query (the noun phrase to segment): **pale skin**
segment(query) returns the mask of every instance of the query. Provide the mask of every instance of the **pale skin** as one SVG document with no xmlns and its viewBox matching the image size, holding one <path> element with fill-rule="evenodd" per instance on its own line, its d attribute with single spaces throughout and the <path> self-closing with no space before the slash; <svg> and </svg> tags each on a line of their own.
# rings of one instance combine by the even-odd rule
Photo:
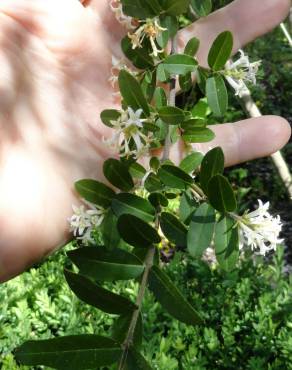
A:
<svg viewBox="0 0 292 370">
<path fill-rule="evenodd" d="M 125 32 L 115 20 L 106 0 L 87 1 L 82 4 L 76 0 L 0 0 L 0 200 L 0 281 L 4 281 L 18 274 L 34 262 L 39 260 L 67 241 L 69 237 L 67 218 L 72 214 L 71 206 L 79 201 L 73 189 L 73 182 L 82 178 L 93 178 L 102 180 L 102 163 L 111 153 L 102 143 L 102 137 L 112 134 L 100 122 L 99 115 L 103 109 L 117 107 L 109 82 L 112 55 L 121 56 L 119 41 Z M 209 46 L 218 33 L 227 29 L 233 31 L 235 39 L 234 52 L 257 37 L 273 29 L 288 13 L 291 0 L 235 0 L 231 5 L 196 23 L 180 34 L 182 44 L 194 35 L 200 38 L 202 46 L 199 51 L 200 63 L 205 64 Z M 269 155 L 284 146 L 290 136 L 289 124 L 282 117 L 268 116 L 215 127 L 217 137 L 211 146 L 222 145 L 228 166 L 248 160 Z M 200 150 L 207 151 L 210 144 L 200 146 Z M 174 150 L 171 157 L 178 158 L 181 154 Z"/>
</svg>

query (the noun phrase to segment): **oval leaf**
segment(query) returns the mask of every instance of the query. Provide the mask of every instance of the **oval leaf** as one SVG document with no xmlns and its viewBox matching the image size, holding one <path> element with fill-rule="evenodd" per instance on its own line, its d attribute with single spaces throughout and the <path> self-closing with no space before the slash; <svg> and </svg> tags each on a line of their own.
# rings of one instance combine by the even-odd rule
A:
<svg viewBox="0 0 292 370">
<path fill-rule="evenodd" d="M 129 191 L 134 187 L 134 183 L 132 178 L 127 167 L 122 163 L 116 159 L 110 158 L 104 162 L 103 169 L 104 175 L 107 180 L 113 185 L 119 189 L 123 190 L 124 191 Z"/>
<path fill-rule="evenodd" d="M 162 307 L 171 315 L 176 318 L 176 319 L 189 325 L 195 325 L 203 322 L 200 316 L 196 311 L 183 296 L 182 294 L 172 282 L 168 275 L 161 270 L 156 266 L 152 266 L 149 277 L 149 287 Z"/>
<path fill-rule="evenodd" d="M 182 136 L 182 137 L 185 142 L 192 143 L 200 143 L 212 141 L 215 137 L 215 135 L 213 131 L 208 128 L 192 127 L 194 128 L 189 128 L 185 130 Z"/>
<path fill-rule="evenodd" d="M 215 147 L 207 153 L 204 157 L 201 165 L 200 178 L 200 182 L 201 186 L 205 193 L 207 193 L 209 180 L 214 176 L 218 174 L 223 174 L 224 168 L 224 162 L 225 162 L 223 150 L 219 147 Z"/>
<path fill-rule="evenodd" d="M 121 44 L 122 50 L 125 55 L 133 64 L 136 68 L 142 69 L 153 68 L 154 64 L 153 63 L 153 59 L 150 55 L 151 51 L 151 47 L 150 43 L 145 40 L 142 48 L 138 48 L 134 49 L 133 50 L 131 41 L 128 36 L 127 36 L 122 39 L 122 40 Z"/>
<path fill-rule="evenodd" d="M 15 359 L 24 365 L 33 366 L 42 365 L 54 368 L 77 370 L 93 368 L 110 365 L 118 360 L 122 354 L 122 350 L 118 344 L 114 341 L 112 339 L 95 335 L 84 335 L 76 335 L 44 340 L 28 341 L 15 350 Z"/>
<path fill-rule="evenodd" d="M 142 248 L 146 248 L 161 241 L 160 237 L 157 231 L 151 226 L 139 218 L 135 216 L 128 214 L 123 214 L 118 220 L 118 228 L 120 235 L 124 241 L 131 245 L 135 247 Z"/>
<path fill-rule="evenodd" d="M 224 176 L 220 175 L 216 175 L 209 180 L 208 189 L 208 194 L 209 200 L 212 206 L 216 209 L 221 212 L 232 212 L 236 210 L 237 204 L 235 196 L 232 188 L 228 180 Z"/>
<path fill-rule="evenodd" d="M 203 159 L 203 154 L 199 152 L 193 152 L 185 157 L 181 162 L 179 166 L 183 171 L 189 174 L 195 171 L 200 165 Z"/>
<path fill-rule="evenodd" d="M 187 55 L 194 57 L 196 54 L 199 48 L 200 44 L 200 40 L 198 38 L 194 37 L 190 39 L 186 45 L 186 46 L 184 50 L 184 54 Z"/>
<path fill-rule="evenodd" d="M 67 270 L 64 270 L 65 277 L 68 284 L 71 289 L 77 296 L 80 299 L 86 303 L 99 309 L 102 311 L 112 314 L 127 314 L 137 308 L 135 304 L 129 300 L 123 297 L 113 293 L 103 288 L 96 285 L 89 279 L 84 276 L 77 274 L 71 272 Z"/>
<path fill-rule="evenodd" d="M 182 54 L 175 54 L 168 56 L 164 61 L 162 65 L 163 65 L 163 69 L 168 73 L 174 75 L 184 75 L 188 73 L 196 71 L 198 63 L 197 62 L 194 58 L 188 55 Z"/>
<path fill-rule="evenodd" d="M 163 165 L 158 171 L 158 176 L 163 183 L 167 186 L 172 188 L 181 189 L 183 190 L 192 184 L 193 180 L 190 176 L 178 167 L 170 165 Z"/>
<path fill-rule="evenodd" d="M 110 206 L 112 199 L 115 195 L 115 192 L 110 188 L 104 184 L 100 182 L 94 180 L 88 179 L 83 179 L 75 183 L 75 188 L 78 193 L 86 200 L 90 202 L 103 207 L 106 208 Z"/>
<path fill-rule="evenodd" d="M 218 71 L 224 68 L 225 65 L 229 58 L 230 58 L 233 47 L 233 37 L 231 32 L 230 31 L 226 31 L 219 34 L 212 45 L 208 55 L 208 63 L 210 67 L 211 68 L 215 71 Z"/>
<path fill-rule="evenodd" d="M 206 94 L 208 102 L 209 105 L 211 109 L 216 116 L 220 117 L 224 115 L 228 107 L 228 95 L 225 83 L 223 79 L 220 75 L 217 76 L 208 78 L 206 82 Z"/>
<path fill-rule="evenodd" d="M 182 14 L 186 12 L 190 3 L 190 0 L 165 0 L 161 2 L 162 4 L 163 10 L 164 8 L 165 13 L 170 15 L 177 16 Z"/>
<path fill-rule="evenodd" d="M 165 106 L 158 109 L 158 113 L 161 120 L 166 123 L 172 125 L 178 125 L 184 121 L 185 117 L 184 111 L 176 107 L 166 106 Z"/>
<path fill-rule="evenodd" d="M 160 220 L 160 226 L 162 230 L 162 231 L 168 240 L 176 245 L 181 247 L 185 247 L 187 244 L 187 229 L 185 225 L 176 217 L 172 214 L 167 212 L 163 212 L 161 215 Z"/>
<path fill-rule="evenodd" d="M 116 121 L 120 118 L 121 114 L 119 111 L 112 109 L 108 109 L 110 110 L 106 110 L 102 111 L 100 116 L 102 121 L 105 125 L 109 127 L 113 127 L 113 125 L 111 121 Z"/>
<path fill-rule="evenodd" d="M 117 248 L 120 242 L 120 237 L 117 228 L 117 217 L 110 208 L 105 216 L 103 221 L 101 225 L 102 235 L 103 242 L 105 247 L 106 248 L 110 250 Z"/>
</svg>

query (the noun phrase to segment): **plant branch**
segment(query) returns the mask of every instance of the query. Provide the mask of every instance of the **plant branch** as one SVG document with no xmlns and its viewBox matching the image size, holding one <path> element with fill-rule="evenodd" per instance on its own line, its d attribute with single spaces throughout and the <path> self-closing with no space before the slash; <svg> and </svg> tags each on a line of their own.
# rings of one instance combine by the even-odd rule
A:
<svg viewBox="0 0 292 370">
<path fill-rule="evenodd" d="M 177 75 L 172 75 L 171 78 L 169 85 L 170 90 L 169 91 L 169 98 L 168 105 L 171 106 L 175 107 L 176 103 L 176 91 Z M 171 143 L 171 135 L 169 125 L 167 125 L 167 133 L 165 141 L 162 159 L 162 161 L 169 159 Z M 171 41 L 171 51 L 170 55 L 178 53 L 177 52 L 177 40 L 178 39 L 174 38 Z"/>
</svg>

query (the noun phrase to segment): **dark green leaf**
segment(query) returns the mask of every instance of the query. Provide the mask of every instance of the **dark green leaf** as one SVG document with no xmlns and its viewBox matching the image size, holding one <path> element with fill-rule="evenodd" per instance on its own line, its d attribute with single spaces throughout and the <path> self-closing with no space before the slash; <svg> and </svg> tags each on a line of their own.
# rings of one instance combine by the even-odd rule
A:
<svg viewBox="0 0 292 370">
<path fill-rule="evenodd" d="M 215 175 L 219 174 L 223 174 L 224 168 L 224 154 L 221 148 L 219 147 L 215 147 L 207 153 L 204 157 L 201 165 L 200 178 L 200 182 L 201 186 L 205 193 L 207 193 L 209 180 Z"/>
<path fill-rule="evenodd" d="M 233 37 L 231 32 L 229 31 L 225 31 L 221 33 L 220 33 L 213 43 L 208 55 L 208 63 L 210 67 L 211 68 L 215 71 L 218 71 L 224 68 L 225 65 L 229 58 L 230 58 L 233 46 Z"/>
<path fill-rule="evenodd" d="M 119 111 L 113 109 L 110 109 L 102 111 L 100 116 L 102 121 L 105 125 L 109 127 L 113 127 L 111 121 L 116 121 L 120 118 L 121 114 Z"/>
<path fill-rule="evenodd" d="M 178 24 L 177 18 L 173 16 L 166 16 L 160 18 L 160 26 L 166 30 L 160 33 L 156 39 L 156 40 L 161 48 L 165 48 L 170 38 L 173 38 L 177 34 L 179 25 Z"/>
<path fill-rule="evenodd" d="M 109 209 L 105 216 L 103 221 L 101 225 L 102 235 L 103 240 L 105 247 L 106 248 L 110 250 L 117 248 L 120 242 L 120 237 L 117 228 L 117 218 L 116 216 L 111 209 Z"/>
<path fill-rule="evenodd" d="M 193 72 L 197 69 L 197 61 L 192 57 L 188 55 L 182 54 L 174 54 L 169 56 L 164 60 L 163 65 L 164 70 L 170 74 L 175 75 L 184 75 L 188 73 Z"/>
<path fill-rule="evenodd" d="M 132 311 L 136 309 L 136 305 L 127 299 L 123 297 L 113 293 L 99 286 L 94 283 L 89 279 L 84 276 L 77 274 L 71 272 L 67 270 L 64 270 L 65 277 L 70 288 L 82 301 L 103 311 L 112 314 L 127 314 Z"/>
<path fill-rule="evenodd" d="M 123 344 L 124 341 L 126 337 L 132 318 L 133 314 L 126 314 L 128 315 L 123 315 L 118 318 L 115 322 L 112 328 L 112 335 L 113 339 L 117 341 L 118 343 Z M 133 337 L 133 345 L 137 348 L 141 347 L 143 336 L 143 325 L 142 316 L 140 312 L 139 314 Z"/>
<path fill-rule="evenodd" d="M 135 162 L 130 165 L 129 170 L 130 173 L 133 178 L 142 179 L 146 173 L 146 169 L 143 166 L 136 162 Z"/>
<path fill-rule="evenodd" d="M 185 190 L 193 181 L 191 177 L 185 172 L 178 167 L 170 165 L 164 165 L 159 169 L 158 174 L 158 176 L 163 183 L 167 186 L 173 188 Z"/>
<path fill-rule="evenodd" d="M 182 170 L 189 174 L 195 171 L 200 165 L 203 159 L 203 154 L 199 152 L 193 152 L 185 157 L 181 162 L 179 166 Z"/>
<path fill-rule="evenodd" d="M 197 201 L 194 198 L 191 192 L 192 191 L 187 191 L 182 194 L 180 201 L 179 213 L 179 217 L 181 221 L 187 224 L 189 224 L 192 213 L 197 209 L 198 205 Z"/>
<path fill-rule="evenodd" d="M 122 351 L 119 345 L 111 339 L 95 335 L 89 335 L 81 335 L 69 336 L 45 340 L 29 341 L 20 346 L 15 353 L 15 357 L 22 365 L 33 366 L 42 365 L 58 369 L 65 369 L 76 370 L 87 369 L 110 365 L 115 362 L 120 358 Z"/>
<path fill-rule="evenodd" d="M 199 48 L 200 44 L 200 40 L 195 37 L 192 37 L 188 42 L 184 50 L 184 54 L 193 57 L 195 56 Z"/>
<path fill-rule="evenodd" d="M 200 17 L 204 17 L 211 13 L 212 9 L 212 0 L 191 0 L 191 4 L 196 14 Z"/>
<path fill-rule="evenodd" d="M 94 180 L 88 179 L 83 179 L 75 183 L 75 188 L 78 193 L 86 200 L 90 202 L 103 207 L 106 208 L 110 206 L 112 198 L 115 196 L 115 192 L 110 188 L 104 184 L 100 182 Z"/>
<path fill-rule="evenodd" d="M 153 192 L 162 190 L 164 187 L 164 186 L 157 175 L 153 173 L 150 173 L 146 179 L 144 185 L 145 189 L 149 192 Z"/>
<path fill-rule="evenodd" d="M 172 125 L 178 125 L 184 121 L 185 117 L 184 111 L 179 108 L 175 107 L 167 106 L 165 106 L 158 109 L 158 113 L 161 120 L 166 123 Z"/>
<path fill-rule="evenodd" d="M 150 272 L 149 281 L 149 287 L 155 296 L 158 301 L 161 305 L 167 312 L 178 320 L 190 325 L 195 325 L 203 322 L 200 316 L 195 310 L 188 302 L 177 288 L 172 282 L 168 275 L 161 270 L 157 266 L 153 266 Z"/>
<path fill-rule="evenodd" d="M 182 137 L 185 142 L 192 143 L 202 143 L 212 141 L 215 137 L 215 135 L 213 131 L 208 128 L 194 127 L 188 129 L 184 131 Z"/>
<path fill-rule="evenodd" d="M 179 84 L 182 91 L 186 92 L 190 90 L 192 88 L 193 84 L 192 77 L 191 73 L 187 73 L 186 75 L 180 75 L 179 78 Z"/>
<path fill-rule="evenodd" d="M 159 169 L 160 165 L 160 159 L 159 161 L 158 157 L 154 157 L 156 156 L 152 157 L 151 158 L 149 162 L 150 168 L 154 170 L 155 171 L 157 171 Z"/>
<path fill-rule="evenodd" d="M 150 194 L 148 198 L 150 202 L 155 208 L 160 206 L 165 207 L 169 206 L 168 205 L 168 199 L 162 194 L 158 192 L 154 192 Z"/>
<path fill-rule="evenodd" d="M 221 212 L 232 212 L 236 209 L 237 205 L 236 199 L 232 188 L 228 180 L 224 176 L 220 175 L 216 175 L 209 180 L 208 189 L 208 197 L 211 204 L 214 208 Z"/>
<path fill-rule="evenodd" d="M 153 68 L 154 64 L 153 63 L 153 59 L 150 55 L 151 51 L 151 47 L 149 42 L 144 42 L 142 48 L 138 48 L 134 49 L 133 50 L 131 41 L 128 36 L 127 36 L 122 39 L 121 45 L 123 52 L 127 58 L 131 61 L 136 68 L 142 69 Z"/>
<path fill-rule="evenodd" d="M 181 247 L 185 247 L 187 244 L 187 229 L 185 225 L 176 217 L 172 214 L 168 212 L 164 212 L 161 214 L 160 221 L 160 226 L 164 235 L 165 235 L 168 240 L 176 245 Z"/>
<path fill-rule="evenodd" d="M 228 272 L 232 271 L 236 266 L 238 260 L 239 254 L 239 240 L 238 227 L 234 227 L 234 222 L 231 218 L 224 217 L 216 224 L 215 233 L 215 239 L 214 241 L 215 245 L 216 257 L 219 264 L 222 269 Z"/>
<path fill-rule="evenodd" d="M 144 248 L 150 247 L 151 245 L 159 243 L 161 239 L 159 235 L 155 229 L 151 226 L 139 218 L 135 216 L 129 214 L 125 214 L 118 218 L 118 228 L 120 235 L 124 241 L 131 245 L 135 247 Z"/>
<path fill-rule="evenodd" d="M 201 257 L 203 253 L 211 244 L 213 237 L 215 222 L 216 219 L 215 214 L 215 210 L 211 206 L 206 203 L 204 203 L 192 214 L 191 221 L 188 233 L 187 244 L 188 250 L 192 257 Z"/>
<path fill-rule="evenodd" d="M 122 163 L 116 159 L 110 158 L 104 162 L 103 169 L 104 175 L 107 180 L 113 185 L 118 188 L 124 191 L 130 191 L 134 186 L 133 180 L 126 165 Z"/>
<path fill-rule="evenodd" d="M 85 276 L 98 280 L 104 281 L 127 280 L 136 278 L 142 274 L 144 270 L 144 266 L 140 262 L 134 255 L 123 250 L 117 248 L 113 251 L 108 251 L 104 249 L 95 247 L 84 247 L 68 252 L 67 255 L 80 270 L 80 273 Z"/>
<path fill-rule="evenodd" d="M 186 12 L 190 3 L 190 0 L 165 0 L 162 2 L 162 6 L 166 14 L 176 16 L 178 16 Z"/>
<path fill-rule="evenodd" d="M 135 18 L 146 20 L 144 19 L 148 18 L 152 18 L 158 15 L 161 11 L 162 10 L 158 0 L 121 0 L 121 2 L 123 6 L 123 11 L 125 14 Z"/>
<path fill-rule="evenodd" d="M 119 83 L 120 91 L 125 103 L 135 111 L 141 108 L 146 116 L 149 116 L 150 114 L 149 106 L 141 88 L 140 83 L 131 74 L 124 70 L 121 70 L 119 74 Z"/>
<path fill-rule="evenodd" d="M 214 114 L 219 117 L 224 115 L 228 107 L 228 95 L 224 80 L 223 79 L 220 75 L 217 76 L 208 78 L 206 84 L 206 94 L 208 102 L 209 105 Z"/>
<path fill-rule="evenodd" d="M 127 357 L 126 370 L 152 370 L 151 366 L 148 364 L 142 355 L 133 349 L 130 349 L 130 350 Z"/>
<path fill-rule="evenodd" d="M 112 202 L 112 208 L 114 212 L 118 217 L 124 214 L 130 214 L 138 217 L 146 222 L 152 222 L 155 214 L 155 210 L 151 204 L 145 199 L 138 196 L 134 194 L 128 193 L 121 193 L 116 195 Z"/>
</svg>

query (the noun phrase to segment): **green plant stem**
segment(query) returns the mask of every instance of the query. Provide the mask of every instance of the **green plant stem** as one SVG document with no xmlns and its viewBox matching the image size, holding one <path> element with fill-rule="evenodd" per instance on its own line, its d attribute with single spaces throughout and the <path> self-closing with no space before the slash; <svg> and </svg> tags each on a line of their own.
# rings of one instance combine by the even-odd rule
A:
<svg viewBox="0 0 292 370">
<path fill-rule="evenodd" d="M 176 90 L 177 76 L 173 75 L 171 78 L 169 85 L 170 90 L 169 91 L 169 100 L 168 105 L 171 106 L 175 107 L 176 103 Z M 162 158 L 162 162 L 168 160 L 170 155 L 171 141 L 171 135 L 169 125 L 167 125 L 167 133 L 165 141 L 163 154 Z M 171 55 L 176 53 L 177 51 L 177 42 L 176 38 L 173 38 L 171 42 Z"/>
</svg>

